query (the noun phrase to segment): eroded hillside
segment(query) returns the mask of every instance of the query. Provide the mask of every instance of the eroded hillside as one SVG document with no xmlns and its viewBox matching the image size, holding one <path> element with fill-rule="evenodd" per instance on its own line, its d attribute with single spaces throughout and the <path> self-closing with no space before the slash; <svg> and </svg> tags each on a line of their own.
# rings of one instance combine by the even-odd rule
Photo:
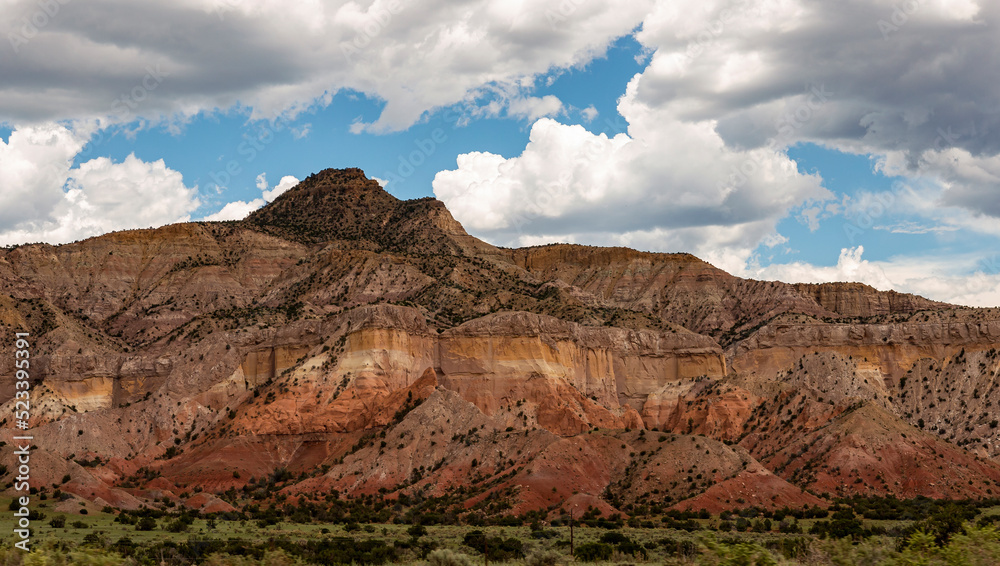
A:
<svg viewBox="0 0 1000 566">
<path fill-rule="evenodd" d="M 242 222 L 194 223 L 110 234 L 63 246 L 29 245 L 0 251 L 0 322 L 6 331 L 31 331 L 34 385 L 33 427 L 39 438 L 39 482 L 86 500 L 131 508 L 182 495 L 190 507 L 221 511 L 236 503 L 232 492 L 279 470 L 290 472 L 285 494 L 453 494 L 462 512 L 513 513 L 576 506 L 623 510 L 640 503 L 698 509 L 819 504 L 827 497 L 854 493 L 961 497 L 994 495 L 1000 488 L 1000 430 L 997 426 L 1000 311 L 957 307 L 855 284 L 796 285 L 738 279 L 690 255 L 564 245 L 505 250 L 473 238 L 437 200 L 399 201 L 355 169 L 318 172 Z M 0 388 L 8 413 L 14 388 L 8 380 Z M 0 365 L 9 374 L 13 358 L 5 355 Z"/>
</svg>

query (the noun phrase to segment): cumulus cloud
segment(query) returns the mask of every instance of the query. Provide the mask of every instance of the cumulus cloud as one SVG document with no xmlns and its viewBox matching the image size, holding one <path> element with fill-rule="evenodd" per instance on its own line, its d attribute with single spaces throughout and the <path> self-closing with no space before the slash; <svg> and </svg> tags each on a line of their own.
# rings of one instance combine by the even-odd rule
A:
<svg viewBox="0 0 1000 566">
<path fill-rule="evenodd" d="M 272 202 L 279 196 L 288 190 L 299 184 L 299 179 L 293 176 L 283 176 L 275 187 L 269 190 L 262 189 L 263 198 L 268 202 Z"/>
<path fill-rule="evenodd" d="M 836 265 L 832 266 L 817 266 L 803 262 L 777 264 L 766 267 L 746 270 L 744 274 L 756 278 L 779 280 L 792 283 L 819 283 L 833 281 L 858 282 L 867 284 L 880 290 L 890 290 L 896 287 L 886 274 L 883 268 L 862 258 L 864 250 L 863 245 L 858 247 L 842 249 Z"/>
<path fill-rule="evenodd" d="M 0 140 L 0 196 L 0 229 L 5 231 L 17 227 L 51 220 L 54 209 L 64 198 L 63 188 L 74 158 L 86 142 L 66 127 L 55 124 L 41 125 L 15 128 L 6 143 Z"/>
<path fill-rule="evenodd" d="M 643 77 L 633 79 L 618 107 L 628 123 L 628 130 L 609 138 L 577 125 L 565 125 L 551 119 L 540 119 L 531 128 L 530 141 L 520 156 L 507 159 L 491 153 L 472 153 L 459 156 L 456 170 L 439 172 L 433 183 L 435 193 L 471 231 L 491 241 L 507 245 L 523 245 L 545 241 L 616 244 L 661 251 L 692 251 L 731 267 L 743 266 L 753 249 L 773 233 L 776 222 L 792 208 L 812 200 L 822 200 L 831 197 L 817 176 L 801 174 L 781 149 L 770 147 L 744 149 L 728 148 L 710 121 L 687 122 L 667 110 L 645 104 L 635 98 Z"/>
<path fill-rule="evenodd" d="M 981 272 L 975 272 L 970 275 L 959 276 L 951 275 L 913 277 L 903 280 L 899 287 L 902 290 L 954 304 L 978 307 L 1000 307 L 1000 275 Z"/>
<path fill-rule="evenodd" d="M 262 193 L 262 197 L 247 201 L 236 201 L 230 202 L 217 212 L 206 216 L 202 220 L 208 221 L 220 221 L 241 220 L 254 211 L 273 201 L 279 196 L 299 183 L 298 179 L 293 176 L 283 176 L 275 187 L 270 188 L 265 173 L 261 173 L 256 178 L 256 186 Z"/>
<path fill-rule="evenodd" d="M 261 198 L 248 201 L 235 201 L 227 203 L 224 207 L 217 212 L 204 217 L 202 220 L 209 221 L 224 221 L 241 220 L 246 217 L 251 213 L 265 205 L 266 201 Z"/>
<path fill-rule="evenodd" d="M 147 163 L 130 154 L 123 162 L 116 163 L 107 158 L 96 158 L 70 170 L 70 161 L 60 158 L 44 162 L 44 174 L 25 175 L 29 180 L 55 198 L 32 199 L 32 207 L 22 216 L 7 217 L 0 225 L 0 244 L 6 245 L 30 242 L 64 243 L 120 229 L 156 227 L 175 222 L 188 220 L 190 213 L 200 205 L 197 195 L 197 187 L 186 187 L 179 172 L 169 169 L 162 160 Z M 53 145 L 67 145 L 66 153 L 74 153 L 83 144 L 66 131 L 59 131 L 58 127 L 48 127 L 46 137 L 33 139 L 36 146 L 41 145 L 50 150 Z M 21 157 L 18 161 L 7 155 L 0 170 L 0 177 L 19 171 L 33 172 L 40 162 Z M 11 141 L 20 144 L 12 134 Z"/>
</svg>

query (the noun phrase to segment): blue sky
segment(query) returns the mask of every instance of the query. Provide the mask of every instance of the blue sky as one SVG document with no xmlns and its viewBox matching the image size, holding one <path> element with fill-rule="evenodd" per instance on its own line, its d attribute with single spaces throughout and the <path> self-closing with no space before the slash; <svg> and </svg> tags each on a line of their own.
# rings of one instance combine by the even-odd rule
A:
<svg viewBox="0 0 1000 566">
<path fill-rule="evenodd" d="M 806 0 L 777 4 L 754 0 L 587 2 L 416 1 L 318 2 L 291 8 L 272 0 L 196 0 L 182 6 L 158 0 L 138 5 L 116 0 L 97 6 L 68 4 L 32 35 L 21 25 L 37 6 L 16 0 L 0 23 L 9 44 L 0 66 L 0 244 L 71 241 L 115 229 L 151 226 L 186 220 L 240 218 L 320 168 L 361 167 L 400 199 L 437 196 L 472 233 L 498 245 L 517 246 L 559 241 L 691 252 L 738 276 L 799 281 L 853 280 L 963 304 L 992 306 L 1000 302 L 1000 190 L 999 65 L 1000 35 L 993 30 L 1000 8 L 982 0 L 944 11 L 928 4 L 892 26 L 892 3 L 858 0 L 833 14 Z"/>
</svg>

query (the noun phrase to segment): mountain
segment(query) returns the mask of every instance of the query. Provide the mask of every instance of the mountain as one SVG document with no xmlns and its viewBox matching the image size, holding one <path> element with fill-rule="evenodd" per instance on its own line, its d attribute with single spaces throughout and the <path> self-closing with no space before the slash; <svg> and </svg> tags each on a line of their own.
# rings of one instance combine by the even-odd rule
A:
<svg viewBox="0 0 1000 566">
<path fill-rule="evenodd" d="M 251 214 L 243 223 L 257 229 L 289 240 L 310 244 L 347 240 L 349 247 L 394 252 L 429 254 L 433 253 L 466 255 L 480 253 L 497 253 L 496 248 L 468 235 L 441 202 L 431 198 L 400 201 L 382 189 L 378 182 L 368 179 L 361 169 L 326 170 L 316 175 L 311 175 L 267 206 Z"/>
<path fill-rule="evenodd" d="M 265 493 L 261 481 L 300 501 L 318 494 L 442 497 L 451 513 L 489 515 L 593 507 L 612 514 L 646 507 L 720 510 L 750 505 L 777 507 L 823 504 L 831 497 L 850 494 L 949 497 L 992 496 L 1000 485 L 1000 438 L 994 402 L 1000 402 L 1000 310 L 959 307 L 857 284 L 794 285 L 736 278 L 690 255 L 561 244 L 518 249 L 501 249 L 470 236 L 436 199 L 397 200 L 357 168 L 316 173 L 243 221 L 187 224 L 113 233 L 62 246 L 35 244 L 0 250 L 0 323 L 6 332 L 31 332 L 32 430 L 39 440 L 32 477 L 80 502 L 129 508 L 178 501 L 202 510 L 227 510 L 245 503 L 240 494 Z M 0 382 L 5 415 L 14 409 L 14 381 Z M 12 375 L 14 356 L 0 358 L 0 370 Z M 6 444 L 0 451 L 9 462 L 14 447 Z"/>
</svg>

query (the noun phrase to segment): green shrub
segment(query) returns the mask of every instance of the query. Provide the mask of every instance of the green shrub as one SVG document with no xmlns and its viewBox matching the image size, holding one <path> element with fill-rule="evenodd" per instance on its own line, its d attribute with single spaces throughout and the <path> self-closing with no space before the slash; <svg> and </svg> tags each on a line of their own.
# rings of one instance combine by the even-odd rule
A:
<svg viewBox="0 0 1000 566">
<path fill-rule="evenodd" d="M 407 533 L 414 538 L 418 538 L 427 534 L 427 529 L 422 525 L 412 525 L 407 529 Z"/>
<path fill-rule="evenodd" d="M 463 539 L 463 543 L 479 553 L 486 553 L 490 561 L 504 561 L 522 558 L 524 555 L 522 542 L 514 538 L 488 537 L 480 530 L 473 530 L 466 533 Z"/>
<path fill-rule="evenodd" d="M 173 533 L 177 533 L 186 531 L 188 529 L 188 525 L 184 520 L 178 519 L 171 522 L 167 525 L 166 530 Z"/>
<path fill-rule="evenodd" d="M 607 561 L 611 559 L 614 549 L 611 544 L 603 543 L 589 543 L 576 547 L 574 554 L 575 557 L 584 562 L 588 562 Z"/>
</svg>

